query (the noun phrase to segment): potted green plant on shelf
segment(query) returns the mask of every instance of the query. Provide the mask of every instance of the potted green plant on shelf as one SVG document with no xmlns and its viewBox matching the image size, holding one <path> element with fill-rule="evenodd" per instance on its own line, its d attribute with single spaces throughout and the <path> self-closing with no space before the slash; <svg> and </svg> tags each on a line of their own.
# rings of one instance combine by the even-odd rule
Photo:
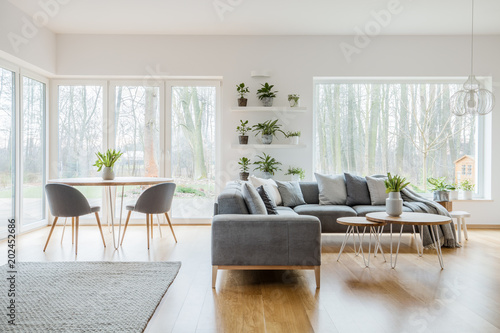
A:
<svg viewBox="0 0 500 333">
<path fill-rule="evenodd" d="M 386 191 L 390 196 L 386 199 L 386 213 L 390 216 L 394 216 L 396 217 L 402 214 L 403 203 L 400 192 L 407 186 L 411 183 L 405 181 L 407 179 L 398 175 L 393 176 L 388 172 L 387 179 L 383 182 L 385 183 Z"/>
<path fill-rule="evenodd" d="M 240 170 L 239 177 L 240 175 L 240 180 L 244 181 L 248 181 L 248 179 L 249 173 L 248 173 L 250 161 L 251 160 L 246 157 L 241 157 L 238 163 L 240 166 Z"/>
<path fill-rule="evenodd" d="M 460 183 L 460 188 L 463 192 L 464 200 L 472 200 L 473 194 L 475 190 L 475 184 L 473 184 L 470 180 L 466 179 Z"/>
<path fill-rule="evenodd" d="M 264 174 L 264 178 L 268 178 L 266 179 L 272 178 L 276 171 L 281 170 L 279 167 L 282 163 L 278 162 L 276 159 L 265 153 L 263 153 L 262 156 L 256 156 L 259 160 L 255 162 L 253 162 L 254 165 L 258 165 L 254 168 L 254 170 L 258 170 L 262 172 Z"/>
<path fill-rule="evenodd" d="M 273 99 L 275 98 L 278 91 L 274 91 L 272 90 L 274 86 L 275 85 L 270 85 L 266 82 L 265 84 L 261 84 L 262 87 L 257 91 L 257 95 L 258 97 L 262 102 L 264 107 L 271 107 L 273 103 Z"/>
<path fill-rule="evenodd" d="M 449 192 L 453 187 L 450 185 L 446 183 L 446 177 L 442 177 L 438 178 L 428 177 L 427 181 L 431 186 L 430 190 L 433 191 L 433 199 L 434 201 L 443 202 L 448 202 L 449 200 Z"/>
<path fill-rule="evenodd" d="M 300 144 L 299 143 L 299 139 L 301 135 L 301 132 L 299 131 L 290 131 L 285 134 L 285 137 L 290 139 L 290 143 L 296 145 Z"/>
<path fill-rule="evenodd" d="M 103 180 L 114 180 L 115 176 L 113 169 L 114 165 L 117 161 L 123 154 L 122 152 L 114 150 L 108 149 L 105 153 L 97 152 L 96 155 L 98 158 L 93 166 L 95 166 L 99 169 L 96 171 L 100 172 L 103 168 L 103 172 L 102 176 Z"/>
<path fill-rule="evenodd" d="M 249 92 L 249 88 L 244 85 L 246 84 L 242 83 L 238 85 L 236 85 L 237 89 L 237 91 L 240 97 L 238 99 L 238 106 L 241 107 L 246 107 L 247 105 L 247 98 L 245 98 L 246 94 L 250 93 Z"/>
<path fill-rule="evenodd" d="M 257 133 L 254 135 L 258 135 L 260 132 L 262 136 L 262 143 L 265 144 L 271 144 L 273 139 L 273 136 L 276 136 L 276 133 L 279 132 L 283 133 L 285 136 L 285 133 L 280 129 L 282 125 L 278 124 L 277 125 L 278 119 L 274 120 L 269 120 L 263 123 L 259 123 L 255 125 L 252 126 L 252 130 Z"/>
<path fill-rule="evenodd" d="M 290 165 L 285 175 L 290 175 L 292 181 L 299 181 L 304 179 L 305 177 L 305 172 L 302 168 L 296 167 L 292 167 Z"/>
<path fill-rule="evenodd" d="M 288 96 L 288 100 L 291 108 L 292 107 L 298 107 L 299 105 L 299 100 L 300 96 L 297 94 L 290 94 Z"/>
<path fill-rule="evenodd" d="M 453 183 L 448 186 L 450 186 L 449 195 L 449 199 L 450 201 L 454 200 L 458 200 L 458 193 L 459 185 L 455 183 Z"/>
<path fill-rule="evenodd" d="M 236 128 L 237 133 L 239 133 L 239 144 L 248 144 L 248 135 L 245 134 L 251 130 L 251 127 L 247 126 L 248 122 L 248 120 L 245 121 L 241 120 L 240 121 L 240 126 L 239 124 Z"/>
</svg>

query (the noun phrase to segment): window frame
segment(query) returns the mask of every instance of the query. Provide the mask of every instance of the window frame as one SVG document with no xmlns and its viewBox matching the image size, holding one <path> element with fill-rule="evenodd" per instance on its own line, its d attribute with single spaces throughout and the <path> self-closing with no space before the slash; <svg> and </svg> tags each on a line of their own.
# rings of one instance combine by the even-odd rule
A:
<svg viewBox="0 0 500 333">
<path fill-rule="evenodd" d="M 437 77 L 313 77 L 313 147 L 317 137 L 318 91 L 318 84 L 349 84 L 372 83 L 378 83 L 382 84 L 391 83 L 456 83 L 463 84 L 467 79 L 467 77 L 458 76 L 450 77 Z M 491 179 L 491 142 L 492 138 L 491 133 L 491 113 L 484 116 L 477 116 L 477 137 L 476 146 L 477 158 L 475 159 L 476 181 L 476 191 L 473 196 L 473 199 L 491 199 L 491 184 L 486 183 L 486 179 Z M 492 85 L 492 77 L 476 77 L 486 89 L 491 89 Z M 316 170 L 317 156 L 317 149 L 313 150 L 313 170 Z M 423 196 L 431 196 L 429 192 Z"/>
</svg>

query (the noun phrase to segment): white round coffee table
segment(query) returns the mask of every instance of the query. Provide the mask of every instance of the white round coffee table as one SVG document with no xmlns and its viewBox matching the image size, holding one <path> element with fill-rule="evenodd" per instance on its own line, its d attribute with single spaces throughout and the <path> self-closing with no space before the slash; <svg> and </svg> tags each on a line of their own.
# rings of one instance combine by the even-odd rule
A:
<svg viewBox="0 0 500 333">
<path fill-rule="evenodd" d="M 370 213 L 365 216 L 368 221 L 379 222 L 384 222 L 390 224 L 390 228 L 391 240 L 390 244 L 391 260 L 391 267 L 396 268 L 397 259 L 404 225 L 418 226 L 429 226 L 432 239 L 435 246 L 439 261 L 442 269 L 444 269 L 444 265 L 441 248 L 439 241 L 438 226 L 450 223 L 452 220 L 450 217 L 441 215 L 433 214 L 410 212 L 405 212 L 398 217 L 389 216 L 386 212 L 378 212 L 374 213 Z M 393 253 L 392 248 L 393 244 L 392 237 L 392 224 L 400 224 L 401 226 L 394 264 L 392 258 Z M 417 244 L 417 250 L 420 257 L 423 253 L 423 229 L 420 227 L 421 251 Z"/>
</svg>

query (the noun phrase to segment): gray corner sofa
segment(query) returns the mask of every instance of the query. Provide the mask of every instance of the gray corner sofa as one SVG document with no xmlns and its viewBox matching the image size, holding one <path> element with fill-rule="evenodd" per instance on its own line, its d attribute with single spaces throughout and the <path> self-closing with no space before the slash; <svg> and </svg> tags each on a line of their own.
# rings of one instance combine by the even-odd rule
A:
<svg viewBox="0 0 500 333">
<path fill-rule="evenodd" d="M 321 222 L 317 217 L 308 215 L 299 215 L 290 208 L 286 207 L 278 207 L 278 215 L 250 215 L 241 191 L 241 185 L 237 183 L 229 183 L 219 196 L 215 205 L 215 215 L 212 222 L 212 287 L 215 288 L 218 269 L 262 270 L 299 269 L 311 269 L 315 270 L 316 286 L 320 288 L 321 242 Z"/>
</svg>

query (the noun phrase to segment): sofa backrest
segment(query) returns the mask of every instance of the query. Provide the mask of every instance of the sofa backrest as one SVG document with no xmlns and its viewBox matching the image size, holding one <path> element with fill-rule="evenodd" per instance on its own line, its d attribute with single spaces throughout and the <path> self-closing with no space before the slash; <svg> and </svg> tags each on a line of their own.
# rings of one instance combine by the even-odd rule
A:
<svg viewBox="0 0 500 333">
<path fill-rule="evenodd" d="M 316 182 L 299 182 L 300 187 L 305 201 L 308 204 L 319 204 L 319 190 L 318 183 Z"/>
<path fill-rule="evenodd" d="M 214 215 L 225 214 L 249 214 L 241 189 L 241 183 L 237 182 L 229 182 L 223 190 L 218 196 L 217 201 L 214 208 Z"/>
</svg>

